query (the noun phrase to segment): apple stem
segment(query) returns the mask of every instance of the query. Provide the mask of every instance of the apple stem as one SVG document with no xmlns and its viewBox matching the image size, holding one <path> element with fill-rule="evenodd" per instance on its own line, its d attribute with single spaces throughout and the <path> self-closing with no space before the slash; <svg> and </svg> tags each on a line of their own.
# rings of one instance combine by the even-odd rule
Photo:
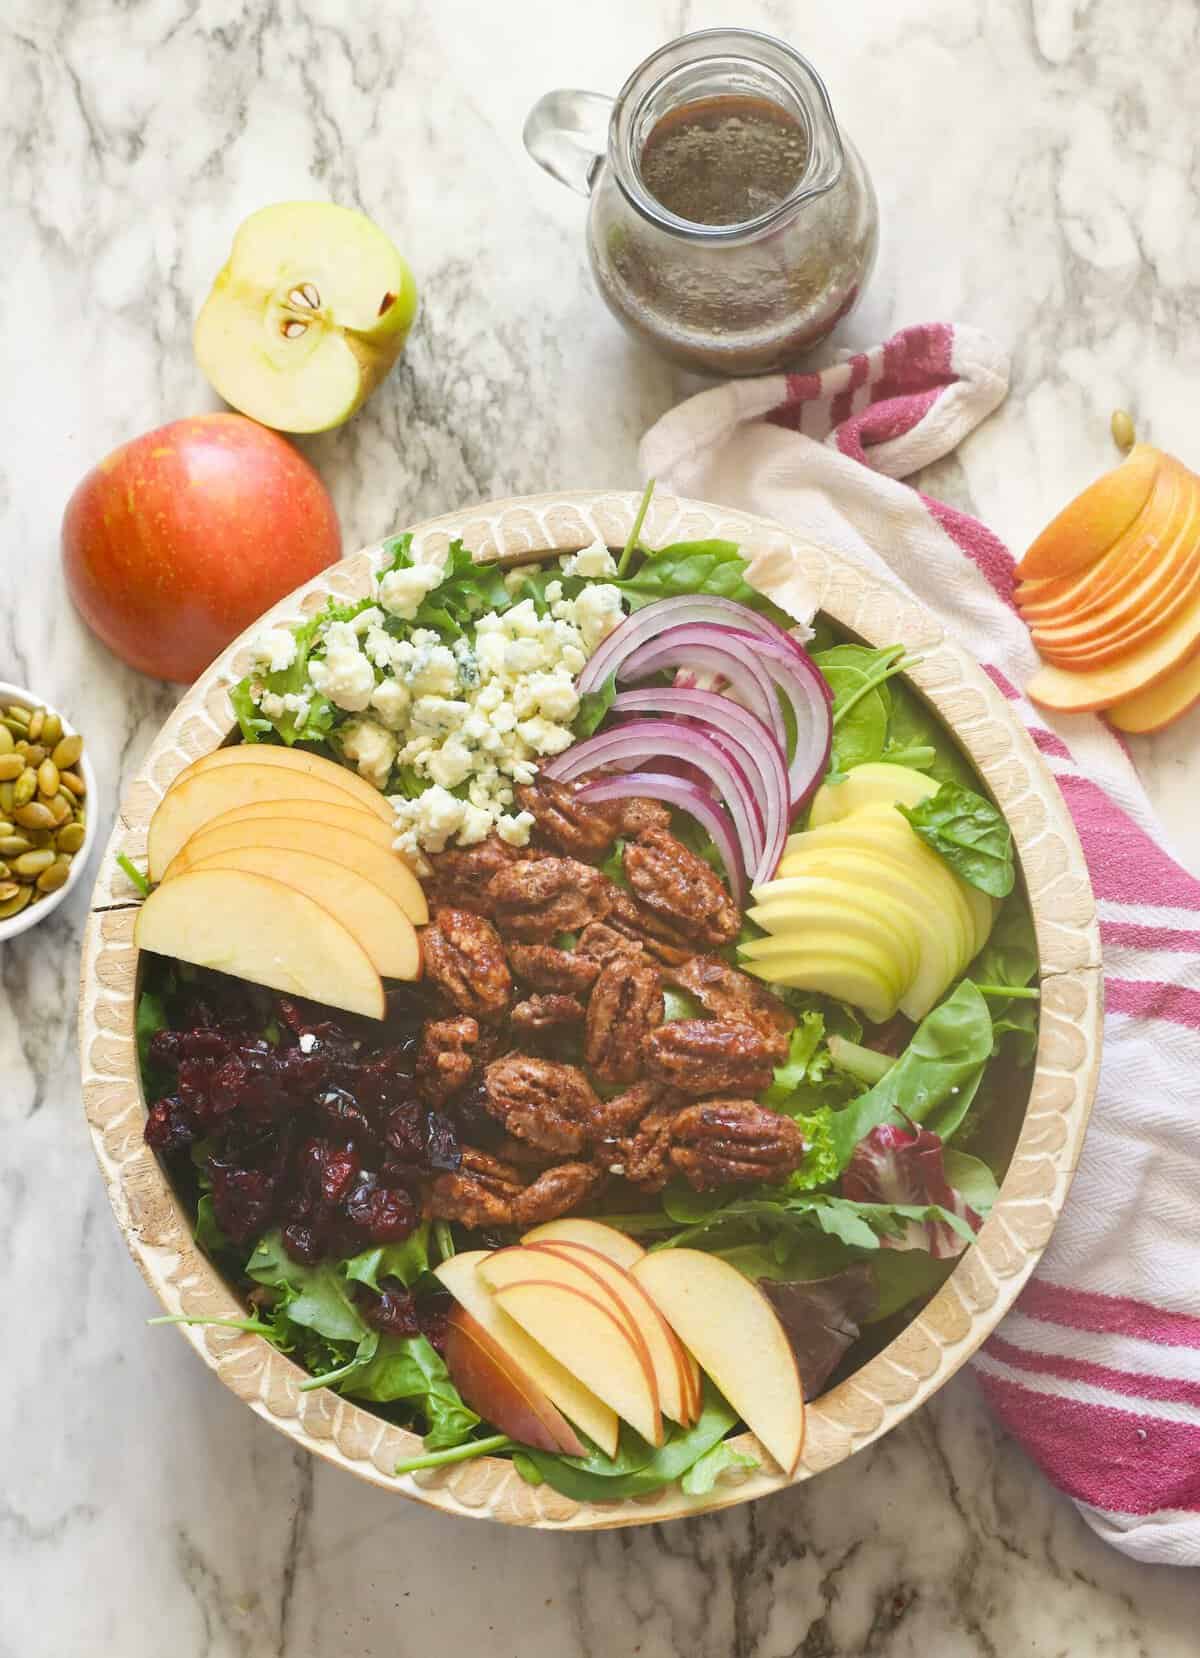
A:
<svg viewBox="0 0 1200 1658">
<path fill-rule="evenodd" d="M 394 1474 L 398 1476 L 420 1470 L 468 1460 L 512 1447 L 514 1443 L 507 1435 L 496 1434 L 491 1436 L 439 1451 L 432 1452 L 400 1462 L 394 1467 Z"/>
</svg>

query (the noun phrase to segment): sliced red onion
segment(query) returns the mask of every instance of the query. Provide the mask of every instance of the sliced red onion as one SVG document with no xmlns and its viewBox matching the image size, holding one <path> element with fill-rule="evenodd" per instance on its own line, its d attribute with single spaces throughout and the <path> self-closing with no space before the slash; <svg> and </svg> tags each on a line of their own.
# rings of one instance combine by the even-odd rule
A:
<svg viewBox="0 0 1200 1658">
<path fill-rule="evenodd" d="M 639 757 L 651 768 L 663 757 L 692 763 L 713 780 L 728 809 L 742 849 L 744 866 L 759 869 L 765 849 L 763 813 L 745 774 L 726 748 L 701 728 L 678 719 L 654 719 L 627 723 L 604 731 L 571 747 L 541 767 L 543 774 L 560 781 L 569 781 L 587 773 Z"/>
<path fill-rule="evenodd" d="M 741 702 L 763 722 L 783 748 L 786 742 L 786 729 L 772 679 L 758 660 L 757 645 L 767 643 L 756 638 L 754 653 L 738 647 L 751 635 L 717 624 L 708 623 L 671 626 L 627 656 L 616 670 L 618 683 L 633 682 L 657 672 L 684 666 L 722 674 Z"/>
<path fill-rule="evenodd" d="M 716 739 L 724 744 L 747 777 L 763 809 L 764 850 L 762 860 L 751 872 L 754 883 L 770 879 L 776 870 L 787 836 L 790 816 L 788 774 L 783 749 L 760 719 L 738 704 L 715 692 L 672 688 L 644 688 L 618 693 L 609 711 L 616 715 L 674 715 L 703 724 Z"/>
<path fill-rule="evenodd" d="M 581 673 L 579 687 L 581 692 L 598 689 L 626 656 L 667 627 L 687 623 L 717 623 L 737 628 L 787 645 L 807 661 L 807 655 L 800 641 L 779 625 L 745 605 L 723 597 L 704 595 L 679 595 L 649 604 L 628 617 L 601 643 Z"/>
<path fill-rule="evenodd" d="M 726 869 L 731 895 L 740 909 L 744 909 L 747 899 L 746 875 L 740 847 L 728 816 L 705 790 L 684 778 L 661 772 L 632 772 L 597 779 L 584 785 L 579 791 L 579 799 L 599 802 L 636 797 L 657 799 L 689 814 L 701 825 L 716 847 Z"/>
<path fill-rule="evenodd" d="M 788 769 L 790 808 L 793 815 L 808 801 L 826 773 L 832 744 L 832 691 L 818 667 L 805 652 L 744 631 L 717 629 L 735 642 L 734 649 L 755 651 L 758 663 L 790 704 L 796 731 L 795 745 Z"/>
</svg>

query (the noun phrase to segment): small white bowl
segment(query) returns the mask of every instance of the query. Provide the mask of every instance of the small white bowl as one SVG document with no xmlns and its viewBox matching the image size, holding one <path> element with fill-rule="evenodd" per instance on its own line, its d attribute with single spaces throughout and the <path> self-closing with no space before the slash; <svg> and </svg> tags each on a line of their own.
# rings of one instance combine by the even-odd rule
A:
<svg viewBox="0 0 1200 1658">
<path fill-rule="evenodd" d="M 68 879 L 61 888 L 24 908 L 21 912 L 7 920 L 0 920 L 0 944 L 24 932 L 46 918 L 67 898 L 81 878 L 94 848 L 97 828 L 97 787 L 95 775 L 86 747 L 79 764 L 87 789 L 86 800 L 87 812 L 85 842 L 73 859 Z M 48 713 L 57 713 L 62 722 L 64 734 L 75 734 L 77 729 L 60 710 L 19 685 L 0 681 L 0 709 L 15 704 L 31 709 L 44 707 Z"/>
</svg>

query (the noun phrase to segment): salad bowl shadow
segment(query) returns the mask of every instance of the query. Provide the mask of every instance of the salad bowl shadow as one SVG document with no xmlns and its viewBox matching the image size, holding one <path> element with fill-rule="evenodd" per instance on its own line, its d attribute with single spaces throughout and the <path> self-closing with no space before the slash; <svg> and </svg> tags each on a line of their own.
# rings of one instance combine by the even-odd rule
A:
<svg viewBox="0 0 1200 1658">
<path fill-rule="evenodd" d="M 1076 833 L 1056 784 L 1014 712 L 970 653 L 949 639 L 931 613 L 832 551 L 799 542 L 780 524 L 713 505 L 656 494 L 641 534 L 649 546 L 682 539 L 723 538 L 740 543 L 751 583 L 774 598 L 811 602 L 839 628 L 876 647 L 902 642 L 921 659 L 906 676 L 971 759 L 1011 828 L 1037 932 L 1042 997 L 1039 1039 L 1029 1096 L 1000 1196 L 976 1239 L 941 1288 L 886 1347 L 809 1406 L 804 1450 L 794 1477 L 783 1475 L 763 1452 L 758 1470 L 725 1475 L 703 1496 L 676 1487 L 614 1503 L 583 1503 L 523 1481 L 508 1461 L 488 1457 L 397 1478 L 395 1464 L 420 1452 L 417 1436 L 329 1389 L 301 1390 L 307 1374 L 258 1335 L 231 1328 L 178 1326 L 209 1368 L 254 1411 L 300 1445 L 353 1474 L 445 1512 L 531 1527 L 584 1531 L 656 1522 L 745 1502 L 815 1476 L 877 1439 L 926 1402 L 989 1336 L 1032 1274 L 1061 1210 L 1078 1160 L 1099 1071 L 1102 1011 L 1099 938 L 1092 892 Z M 243 1316 L 236 1294 L 194 1241 L 188 1215 L 143 1136 L 145 1117 L 135 1031 L 139 968 L 133 934 L 138 895 L 115 860 L 144 860 L 149 817 L 168 785 L 188 763 L 228 741 L 236 729 L 227 693 L 251 665 L 250 636 L 264 625 L 293 625 L 326 604 L 367 595 L 379 552 L 371 548 L 335 565 L 285 599 L 228 649 L 189 690 L 158 736 L 125 799 L 97 877 L 83 950 L 79 1029 L 85 1113 L 115 1215 L 136 1262 L 168 1314 L 211 1319 Z M 630 533 L 640 500 L 635 493 L 583 492 L 497 500 L 417 525 L 414 544 L 428 556 L 458 536 L 478 557 L 523 564 L 602 541 L 619 548 Z"/>
</svg>

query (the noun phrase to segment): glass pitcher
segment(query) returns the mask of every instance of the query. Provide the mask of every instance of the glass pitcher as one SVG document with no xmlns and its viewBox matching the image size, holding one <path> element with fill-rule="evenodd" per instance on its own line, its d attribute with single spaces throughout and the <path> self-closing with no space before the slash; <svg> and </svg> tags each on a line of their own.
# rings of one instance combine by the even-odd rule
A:
<svg viewBox="0 0 1200 1658">
<path fill-rule="evenodd" d="M 590 198 L 586 240 L 594 279 L 611 310 L 633 333 L 691 370 L 728 375 L 758 374 L 787 367 L 829 333 L 856 303 L 874 262 L 878 222 L 875 196 L 860 156 L 838 128 L 824 83 L 802 54 L 770 36 L 742 29 L 713 29 L 687 35 L 659 49 L 634 70 L 615 100 L 595 93 L 565 90 L 548 93 L 532 108 L 523 131 L 526 148 L 548 173 Z M 802 139 L 794 182 L 781 199 L 769 200 L 732 222 L 699 222 L 665 206 L 648 188 L 643 168 L 648 142 L 668 121 L 702 120 L 703 109 L 734 107 L 761 109 Z"/>
</svg>

